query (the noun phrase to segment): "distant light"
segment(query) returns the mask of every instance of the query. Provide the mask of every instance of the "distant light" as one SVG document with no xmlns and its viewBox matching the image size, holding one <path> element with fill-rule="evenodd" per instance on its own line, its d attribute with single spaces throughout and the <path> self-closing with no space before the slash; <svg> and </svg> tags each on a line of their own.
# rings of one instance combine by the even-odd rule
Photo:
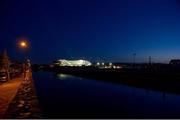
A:
<svg viewBox="0 0 180 120">
<path fill-rule="evenodd" d="M 103 68 L 109 69 L 112 67 L 110 66 L 106 66 Z"/>
<path fill-rule="evenodd" d="M 100 64 L 98 61 L 97 63 L 98 67 Z"/>
<path fill-rule="evenodd" d="M 123 68 L 120 66 L 115 67 L 118 69 Z"/>
<path fill-rule="evenodd" d="M 104 63 L 101 64 L 104 65 Z"/>
<path fill-rule="evenodd" d="M 112 63 L 109 63 L 109 66 L 112 66 Z"/>
</svg>

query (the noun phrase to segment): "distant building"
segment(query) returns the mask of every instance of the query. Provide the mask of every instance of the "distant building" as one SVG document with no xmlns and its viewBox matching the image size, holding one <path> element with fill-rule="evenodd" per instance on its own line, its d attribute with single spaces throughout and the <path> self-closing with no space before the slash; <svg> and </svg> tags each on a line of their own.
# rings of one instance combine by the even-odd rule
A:
<svg viewBox="0 0 180 120">
<path fill-rule="evenodd" d="M 92 63 L 86 60 L 68 60 L 62 59 L 57 61 L 53 64 L 60 66 L 91 66 L 92 64 Z"/>
<path fill-rule="evenodd" d="M 176 66 L 180 66 L 180 59 L 173 59 L 168 63 L 171 65 Z"/>
</svg>

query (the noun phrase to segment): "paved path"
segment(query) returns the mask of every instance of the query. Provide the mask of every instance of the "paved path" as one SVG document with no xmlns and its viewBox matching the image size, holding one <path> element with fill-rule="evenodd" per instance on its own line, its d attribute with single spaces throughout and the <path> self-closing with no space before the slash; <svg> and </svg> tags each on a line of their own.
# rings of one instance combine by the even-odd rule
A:
<svg viewBox="0 0 180 120">
<path fill-rule="evenodd" d="M 20 119 L 37 119 L 42 118 L 42 116 L 40 108 L 36 94 L 35 89 L 34 83 L 33 82 L 31 69 L 26 72 L 26 76 L 25 79 L 22 80 L 22 83 L 19 88 L 16 95 L 12 101 L 9 105 L 9 106 L 6 112 L 3 117 L 3 118 L 8 119 L 13 119 L 11 118 Z"/>
<path fill-rule="evenodd" d="M 3 117 L 5 113 L 8 108 L 9 105 L 16 95 L 17 92 L 20 86 L 23 79 L 24 78 L 18 78 L 11 80 L 7 82 L 1 83 L 0 84 L 0 118 L 1 118 Z"/>
</svg>

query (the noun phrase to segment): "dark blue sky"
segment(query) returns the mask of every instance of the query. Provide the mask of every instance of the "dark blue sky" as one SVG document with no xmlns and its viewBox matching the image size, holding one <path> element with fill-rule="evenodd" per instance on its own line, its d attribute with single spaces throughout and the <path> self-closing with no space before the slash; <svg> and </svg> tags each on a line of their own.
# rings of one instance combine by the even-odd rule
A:
<svg viewBox="0 0 180 120">
<path fill-rule="evenodd" d="M 17 40 L 15 39 L 19 36 L 27 37 L 30 41 L 31 47 L 29 51 L 29 55 L 34 63 L 50 63 L 54 60 L 59 58 L 74 59 L 81 59 L 81 58 L 98 61 L 111 61 L 132 62 L 132 54 L 137 53 L 136 60 L 139 62 L 144 62 L 148 61 L 148 57 L 151 56 L 154 62 L 166 62 L 173 58 L 180 58 L 180 3 L 176 0 L 1 0 L 0 5 L 0 37 L 1 43 L 0 45 L 1 51 L 6 47 L 12 59 L 18 59 L 22 58 L 22 51 L 16 48 L 16 44 Z"/>
</svg>

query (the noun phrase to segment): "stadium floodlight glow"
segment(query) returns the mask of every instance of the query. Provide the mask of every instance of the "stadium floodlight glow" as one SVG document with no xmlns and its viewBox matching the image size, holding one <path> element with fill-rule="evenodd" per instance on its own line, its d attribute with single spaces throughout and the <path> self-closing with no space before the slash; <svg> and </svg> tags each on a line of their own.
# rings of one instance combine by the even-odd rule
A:
<svg viewBox="0 0 180 120">
<path fill-rule="evenodd" d="M 86 60 L 68 60 L 62 59 L 60 60 L 59 60 L 55 63 L 58 64 L 60 66 L 91 66 L 92 65 L 91 62 L 90 62 Z"/>
</svg>

